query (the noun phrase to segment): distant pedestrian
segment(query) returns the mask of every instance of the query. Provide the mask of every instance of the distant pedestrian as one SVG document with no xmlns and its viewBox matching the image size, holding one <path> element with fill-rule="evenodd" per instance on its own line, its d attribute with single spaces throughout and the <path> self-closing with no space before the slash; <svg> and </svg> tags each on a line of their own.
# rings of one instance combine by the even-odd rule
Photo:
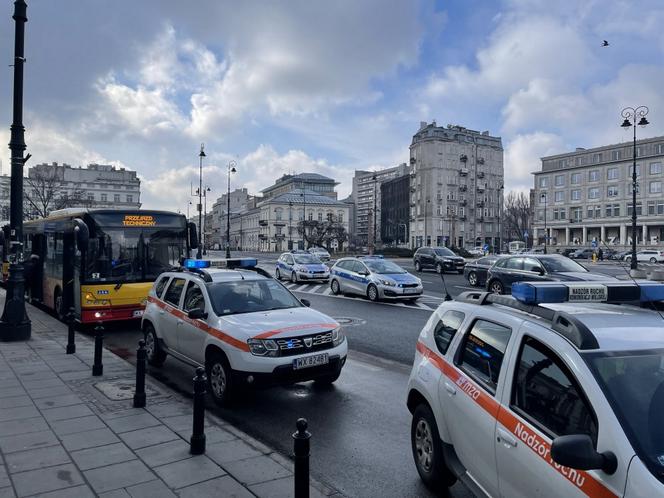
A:
<svg viewBox="0 0 664 498">
<path fill-rule="evenodd" d="M 598 255 L 599 261 L 603 261 L 603 251 L 601 247 L 598 250 Z"/>
</svg>

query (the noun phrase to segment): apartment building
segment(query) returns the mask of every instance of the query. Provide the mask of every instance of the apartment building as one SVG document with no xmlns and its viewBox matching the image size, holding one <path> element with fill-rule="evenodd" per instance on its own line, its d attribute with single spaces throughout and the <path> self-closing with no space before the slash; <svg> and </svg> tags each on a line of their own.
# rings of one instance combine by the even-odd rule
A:
<svg viewBox="0 0 664 498">
<path fill-rule="evenodd" d="M 578 148 L 572 152 L 541 158 L 541 171 L 534 172 L 534 240 L 540 244 L 544 244 L 544 238 L 548 235 L 548 243 L 553 246 L 585 246 L 605 244 L 617 248 L 628 248 L 632 242 L 632 196 L 633 142 L 629 142 L 588 149 Z M 658 245 L 664 236 L 664 136 L 638 140 L 636 146 L 637 199 L 636 212 L 638 218 L 636 242 L 640 246 Z"/>
<path fill-rule="evenodd" d="M 499 225 L 504 181 L 503 150 L 501 138 L 492 136 L 488 131 L 479 132 L 457 125 L 437 126 L 435 121 L 429 124 L 421 121 L 419 130 L 414 134 L 410 148 L 411 179 L 410 184 L 410 247 L 451 245 L 468 248 L 486 244 L 494 246 L 499 244 Z"/>
</svg>

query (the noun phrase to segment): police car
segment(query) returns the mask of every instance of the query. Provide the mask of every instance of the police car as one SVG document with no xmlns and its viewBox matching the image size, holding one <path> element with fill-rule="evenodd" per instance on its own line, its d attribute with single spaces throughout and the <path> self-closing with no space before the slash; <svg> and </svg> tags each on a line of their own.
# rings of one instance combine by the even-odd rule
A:
<svg viewBox="0 0 664 498">
<path fill-rule="evenodd" d="M 149 364 L 161 367 L 168 354 L 189 364 L 205 367 L 209 386 L 208 391 L 219 405 L 232 398 L 233 393 L 246 387 L 314 380 L 327 385 L 337 380 L 346 361 L 347 343 L 338 323 L 330 317 L 309 308 L 306 300 L 299 300 L 266 272 L 256 267 L 258 261 L 248 258 L 215 261 L 186 259 L 182 269 L 161 274 L 150 291 L 142 322 Z"/>
<path fill-rule="evenodd" d="M 446 488 L 460 478 L 478 496 L 521 498 L 544 497 L 611 497 L 644 498 L 664 495 L 664 320 L 658 311 L 664 299 L 664 285 L 652 282 L 609 282 L 603 283 L 522 282 L 514 284 L 511 297 L 479 292 L 466 292 L 453 301 L 444 302 L 433 314 L 420 335 L 408 388 L 407 405 L 412 414 L 411 435 L 413 456 L 421 479 L 432 489 Z"/>
<path fill-rule="evenodd" d="M 371 301 L 403 299 L 415 300 L 422 294 L 423 289 L 421 280 L 394 263 L 377 256 L 359 257 L 352 257 L 339 259 L 330 270 L 330 286 L 333 294 L 355 294 L 367 296 Z"/>
<path fill-rule="evenodd" d="M 278 280 L 285 278 L 290 279 L 291 282 L 296 283 L 302 281 L 308 281 L 315 280 L 327 282 L 329 279 L 330 273 L 329 269 L 319 258 L 312 254 L 299 252 L 292 253 L 283 253 L 279 258 L 276 264 L 275 275 Z"/>
</svg>

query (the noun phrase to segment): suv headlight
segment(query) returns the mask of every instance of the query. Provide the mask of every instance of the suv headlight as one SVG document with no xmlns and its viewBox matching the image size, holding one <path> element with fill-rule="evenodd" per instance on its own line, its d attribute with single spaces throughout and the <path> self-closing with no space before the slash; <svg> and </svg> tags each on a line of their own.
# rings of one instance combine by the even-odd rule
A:
<svg viewBox="0 0 664 498">
<path fill-rule="evenodd" d="M 396 283 L 392 281 L 381 279 L 380 278 L 380 283 L 386 286 L 388 286 L 392 287 L 396 286 Z"/>
<path fill-rule="evenodd" d="M 247 343 L 250 349 L 250 351 L 253 355 L 260 356 L 276 357 L 279 353 L 279 349 L 277 344 L 274 340 L 270 339 L 248 339 Z"/>
<path fill-rule="evenodd" d="M 342 332 L 340 327 L 338 327 L 332 331 L 332 338 L 333 346 L 335 347 L 339 345 L 343 342 L 345 338 L 345 334 Z"/>
</svg>

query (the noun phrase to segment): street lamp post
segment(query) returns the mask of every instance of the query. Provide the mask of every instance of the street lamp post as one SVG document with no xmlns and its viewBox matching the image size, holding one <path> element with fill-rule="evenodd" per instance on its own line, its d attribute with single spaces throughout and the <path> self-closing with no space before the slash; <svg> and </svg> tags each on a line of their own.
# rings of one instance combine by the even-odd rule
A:
<svg viewBox="0 0 664 498">
<path fill-rule="evenodd" d="M 503 203 L 503 199 L 504 185 L 501 184 L 498 189 L 499 196 L 498 201 L 498 211 L 497 215 L 498 233 L 498 242 L 496 251 L 496 255 L 501 253 L 502 238 L 501 223 L 501 215 Z"/>
<path fill-rule="evenodd" d="M 289 204 L 289 228 L 288 233 L 289 231 L 289 236 L 288 249 L 290 250 L 294 249 L 292 247 L 292 210 L 293 202 L 289 200 L 288 206 Z"/>
<path fill-rule="evenodd" d="M 376 178 L 377 178 L 375 174 L 372 175 L 373 185 L 373 236 L 372 247 L 374 250 L 376 245 L 377 239 L 377 183 Z"/>
<path fill-rule="evenodd" d="M 636 144 L 636 125 L 644 127 L 650 123 L 646 118 L 649 110 L 646 106 L 639 106 L 635 108 L 627 107 L 622 110 L 621 114 L 624 119 L 621 127 L 626 128 L 633 127 L 633 160 L 632 183 L 632 250 L 630 268 L 634 270 L 638 268 L 636 243 L 637 237 L 637 200 L 636 202 L 638 183 L 637 185 L 636 154 L 637 149 Z M 640 118 L 638 122 L 636 118 Z"/>
<path fill-rule="evenodd" d="M 226 258 L 231 258 L 230 249 L 230 181 L 231 173 L 235 173 L 237 171 L 235 167 L 237 163 L 232 159 L 228 164 L 228 178 L 227 201 L 227 207 L 226 240 Z"/>
<path fill-rule="evenodd" d="M 406 223 L 397 223 L 398 227 L 399 227 L 403 226 L 404 230 L 404 243 L 406 244 L 408 240 L 407 227 Z M 397 240 L 398 238 L 398 233 L 397 235 Z"/>
<path fill-rule="evenodd" d="M 22 122 L 23 106 L 24 31 L 27 20 L 27 6 L 24 0 L 16 0 L 13 18 L 15 22 L 15 45 L 13 93 L 13 119 L 9 147 L 11 151 L 10 227 L 10 252 L 9 257 L 10 263 L 6 297 L 4 308 L 0 322 L 0 341 L 27 340 L 31 337 L 31 323 L 27 315 L 24 301 L 25 287 L 22 244 L 23 240 L 23 172 L 25 163 L 30 157 L 29 153 L 24 159 L 23 154 L 26 148 L 24 137 L 25 129 Z"/>
<path fill-rule="evenodd" d="M 303 186 L 301 196 L 302 194 L 303 202 L 303 230 L 302 249 L 306 249 L 306 223 L 307 219 L 306 208 L 306 185 L 303 180 Z"/>
<path fill-rule="evenodd" d="M 190 213 L 190 207 L 192 204 L 192 202 L 190 201 L 188 201 L 187 210 L 187 221 L 189 221 Z"/>
<path fill-rule="evenodd" d="M 547 195 L 546 193 L 542 193 L 540 198 L 544 203 L 544 227 L 545 231 L 544 238 L 544 254 L 547 254 L 548 231 L 547 228 Z"/>
<path fill-rule="evenodd" d="M 203 190 L 204 204 L 203 226 L 200 228 L 203 233 L 203 250 L 202 248 L 203 255 L 207 255 L 206 242 L 205 231 L 207 227 L 207 192 L 211 192 L 210 188 L 206 186 Z"/>
<path fill-rule="evenodd" d="M 197 205 L 198 216 L 199 220 L 198 227 L 198 245 L 196 257 L 198 259 L 202 258 L 202 202 L 203 189 L 202 188 L 202 160 L 206 155 L 204 151 L 204 145 L 202 142 L 201 144 L 199 156 L 199 184 L 198 195 L 199 201 Z"/>
<path fill-rule="evenodd" d="M 431 201 L 428 197 L 425 204 L 424 205 L 424 234 L 423 247 L 427 247 L 427 208 Z"/>
</svg>

